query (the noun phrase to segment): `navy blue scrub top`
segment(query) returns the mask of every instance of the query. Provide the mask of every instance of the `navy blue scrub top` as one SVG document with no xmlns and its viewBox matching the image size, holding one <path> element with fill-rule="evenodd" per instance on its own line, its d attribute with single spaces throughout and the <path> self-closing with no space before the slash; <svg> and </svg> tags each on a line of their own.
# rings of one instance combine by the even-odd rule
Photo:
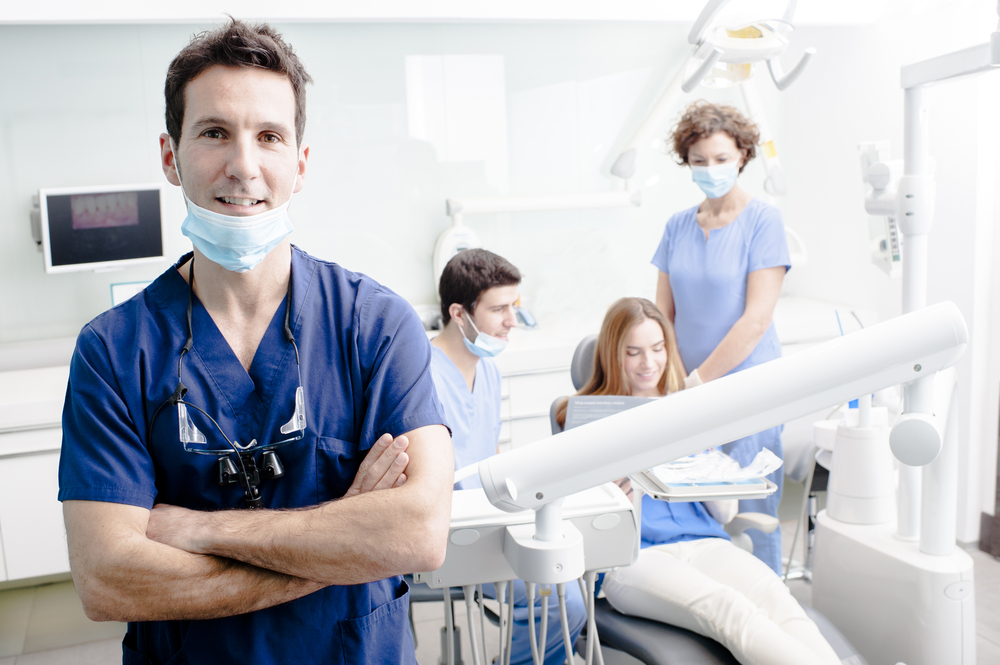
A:
<svg viewBox="0 0 1000 665">
<path fill-rule="evenodd" d="M 406 301 L 371 279 L 292 248 L 292 328 L 300 352 L 307 425 L 304 438 L 278 449 L 286 475 L 260 485 L 265 509 L 310 506 L 343 496 L 367 451 L 385 431 L 398 435 L 422 426 L 445 423 L 430 375 L 430 348 L 418 317 Z M 170 396 L 177 384 L 177 359 L 186 338 L 187 284 L 177 270 L 188 254 L 135 297 L 95 318 L 80 334 L 72 363 L 64 412 L 59 499 L 115 502 L 149 508 L 160 502 L 201 510 L 237 508 L 243 495 L 239 486 L 219 487 L 216 457 L 185 452 L 178 438 L 177 407 L 164 406 L 147 441 L 147 425 L 155 409 Z M 397 577 L 364 584 L 328 587 L 303 598 L 249 614 L 210 620 L 130 623 L 124 643 L 124 663 L 160 664 L 415 663 L 407 616 L 408 598 L 406 583 Z M 247 373 L 201 303 L 193 297 L 194 348 L 184 359 L 182 379 L 189 390 L 186 399 L 212 415 L 230 438 L 242 443 L 284 439 L 278 429 L 292 417 L 298 379 L 294 350 L 284 335 L 285 301 L 277 308 Z M 226 445 L 214 426 L 201 414 L 189 408 L 189 415 L 213 447 Z"/>
</svg>

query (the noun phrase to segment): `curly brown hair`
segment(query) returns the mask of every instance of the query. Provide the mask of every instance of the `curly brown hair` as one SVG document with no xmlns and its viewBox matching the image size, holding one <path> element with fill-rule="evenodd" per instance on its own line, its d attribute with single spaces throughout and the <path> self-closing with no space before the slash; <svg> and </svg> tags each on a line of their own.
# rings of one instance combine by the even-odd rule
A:
<svg viewBox="0 0 1000 665">
<path fill-rule="evenodd" d="M 735 142 L 743 157 L 743 162 L 740 167 L 740 173 L 756 155 L 756 146 L 760 140 L 760 134 L 756 126 L 751 122 L 737 109 L 731 106 L 714 104 L 703 100 L 698 100 L 687 107 L 683 115 L 671 134 L 672 148 L 671 152 L 677 156 L 679 165 L 689 165 L 688 154 L 692 145 L 699 141 L 721 131 L 729 135 Z"/>
</svg>

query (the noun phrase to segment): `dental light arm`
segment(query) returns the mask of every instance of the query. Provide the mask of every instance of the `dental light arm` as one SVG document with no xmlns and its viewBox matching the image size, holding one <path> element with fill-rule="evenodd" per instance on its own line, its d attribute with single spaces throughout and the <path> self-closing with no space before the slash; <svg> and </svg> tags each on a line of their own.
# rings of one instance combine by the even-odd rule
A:
<svg viewBox="0 0 1000 665">
<path fill-rule="evenodd" d="M 779 90 L 785 90 L 800 76 L 815 53 L 815 49 L 807 49 L 801 59 L 788 73 L 784 73 L 778 59 L 788 45 L 787 35 L 792 29 L 792 22 L 797 2 L 789 0 L 781 20 L 766 20 L 753 23 L 747 28 L 756 31 L 754 35 L 739 34 L 720 28 L 719 14 L 731 0 L 709 0 L 696 20 L 687 39 L 694 48 L 677 71 L 674 78 L 663 90 L 645 115 L 629 121 L 616 140 L 601 166 L 602 172 L 628 181 L 635 174 L 637 151 L 649 143 L 654 135 L 661 131 L 668 114 L 673 112 L 678 98 L 684 93 L 690 93 L 720 65 L 729 66 L 748 65 L 766 61 L 773 81 Z"/>
<path fill-rule="evenodd" d="M 505 511 L 540 510 L 561 498 L 649 468 L 760 431 L 835 404 L 935 373 L 956 363 L 968 343 L 968 331 L 959 310 L 953 303 L 942 303 L 891 320 L 785 358 L 778 359 L 671 396 L 484 460 L 478 467 L 485 494 L 493 505 Z"/>
<path fill-rule="evenodd" d="M 783 91 L 793 84 L 800 76 L 811 59 L 816 53 L 816 49 L 811 47 L 806 49 L 798 63 L 787 74 L 783 74 L 780 63 L 776 58 L 768 59 L 767 62 L 769 72 L 776 87 L 779 91 Z"/>
</svg>

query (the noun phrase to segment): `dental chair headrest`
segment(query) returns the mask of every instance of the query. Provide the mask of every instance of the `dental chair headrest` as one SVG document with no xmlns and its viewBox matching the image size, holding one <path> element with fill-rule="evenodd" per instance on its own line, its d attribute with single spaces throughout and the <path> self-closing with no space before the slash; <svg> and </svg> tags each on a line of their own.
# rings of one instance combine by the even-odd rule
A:
<svg viewBox="0 0 1000 665">
<path fill-rule="evenodd" d="M 594 334 L 586 337 L 578 344 L 573 356 L 571 366 L 571 378 L 575 389 L 580 390 L 590 377 L 593 371 L 596 345 L 598 335 Z"/>
</svg>

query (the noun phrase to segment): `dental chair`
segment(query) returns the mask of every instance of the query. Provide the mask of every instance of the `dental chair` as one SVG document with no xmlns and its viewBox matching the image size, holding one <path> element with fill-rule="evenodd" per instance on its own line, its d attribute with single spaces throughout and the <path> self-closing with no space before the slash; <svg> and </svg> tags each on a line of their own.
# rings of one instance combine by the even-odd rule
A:
<svg viewBox="0 0 1000 665">
<path fill-rule="evenodd" d="M 716 641 L 679 627 L 617 612 L 603 597 L 595 602 L 596 625 L 602 649 L 621 652 L 647 665 L 739 665 L 737 661 L 728 650 Z M 752 543 L 745 530 L 756 528 L 768 533 L 773 532 L 779 524 L 777 518 L 759 513 L 740 513 L 725 528 L 736 545 L 752 552 Z M 845 665 L 868 665 L 830 621 L 808 606 L 802 606 L 806 613 L 817 625 L 820 631 Z M 597 335 L 590 335 L 582 340 L 575 351 L 571 366 L 571 379 L 576 390 L 582 388 L 592 373 L 597 339 Z M 557 398 L 550 407 L 550 422 L 553 434 L 561 433 L 562 429 L 556 419 L 557 408 L 564 398 Z M 586 633 L 579 638 L 576 647 L 578 653 L 586 653 Z M 628 658 L 609 654 L 608 662 L 623 662 Z"/>
</svg>

